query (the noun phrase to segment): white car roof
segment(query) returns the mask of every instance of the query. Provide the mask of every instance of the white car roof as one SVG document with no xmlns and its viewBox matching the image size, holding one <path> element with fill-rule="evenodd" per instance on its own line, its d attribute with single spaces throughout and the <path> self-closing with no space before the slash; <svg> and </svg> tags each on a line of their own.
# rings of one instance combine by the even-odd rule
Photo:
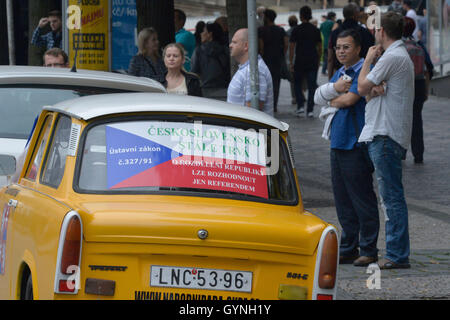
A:
<svg viewBox="0 0 450 320">
<path fill-rule="evenodd" d="M 109 94 L 88 96 L 61 102 L 52 106 L 47 106 L 43 108 L 46 110 L 60 112 L 79 119 L 88 120 L 102 116 L 122 113 L 143 112 L 174 112 L 208 114 L 225 116 L 247 120 L 263 124 L 283 131 L 287 131 L 289 127 L 286 123 L 282 122 L 267 114 L 258 110 L 241 106 L 210 99 L 189 96 L 154 93 L 122 93 L 118 94 Z"/>
<path fill-rule="evenodd" d="M 39 85 L 60 85 L 92 87 L 98 87 L 122 90 L 149 92 L 166 92 L 165 88 L 158 82 L 148 78 L 138 77 L 116 73 L 78 69 L 77 72 L 71 72 L 69 68 L 51 68 L 23 66 L 0 66 L 0 85 L 20 85 L 25 84 L 30 85 L 34 84 Z"/>
</svg>

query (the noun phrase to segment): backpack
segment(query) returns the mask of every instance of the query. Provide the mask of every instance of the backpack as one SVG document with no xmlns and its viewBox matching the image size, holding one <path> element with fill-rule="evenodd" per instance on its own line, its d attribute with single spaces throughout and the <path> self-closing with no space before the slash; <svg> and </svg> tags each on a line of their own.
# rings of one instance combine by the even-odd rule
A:
<svg viewBox="0 0 450 320">
<path fill-rule="evenodd" d="M 424 79 L 425 77 L 425 53 L 422 47 L 416 43 L 417 42 L 411 39 L 406 39 L 408 40 L 404 40 L 405 45 L 409 55 L 414 65 L 415 79 L 415 80 Z"/>
</svg>

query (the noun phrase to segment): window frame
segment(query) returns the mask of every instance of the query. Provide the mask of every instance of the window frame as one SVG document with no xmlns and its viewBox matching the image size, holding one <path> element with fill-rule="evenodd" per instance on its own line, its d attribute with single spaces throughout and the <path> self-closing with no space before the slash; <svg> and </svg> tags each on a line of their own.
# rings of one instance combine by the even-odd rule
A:
<svg viewBox="0 0 450 320">
<path fill-rule="evenodd" d="M 39 183 L 42 185 L 48 186 L 55 189 L 58 189 L 61 184 L 62 180 L 63 180 L 66 167 L 66 163 L 64 166 L 63 174 L 60 179 L 58 184 L 54 184 L 48 183 L 43 181 L 44 171 L 46 171 L 47 167 L 47 163 L 49 159 L 50 152 L 52 148 L 51 147 L 53 143 L 58 127 L 59 122 L 62 118 L 66 118 L 70 120 L 70 123 L 72 123 L 72 118 L 65 114 L 60 114 L 62 113 L 58 114 L 54 122 L 53 129 L 51 133 L 51 138 L 48 142 L 44 161 L 42 163 L 39 176 Z M 66 161 L 68 156 L 67 154 L 64 161 Z M 70 139 L 70 133 L 69 135 L 69 141 Z"/>
<path fill-rule="evenodd" d="M 38 137 L 33 149 L 31 157 L 28 163 L 27 162 L 27 167 L 25 172 L 23 178 L 29 181 L 34 183 L 36 182 L 42 166 L 43 160 L 44 162 L 46 152 L 51 136 L 53 124 L 54 116 L 51 112 L 45 116 L 45 118 L 41 127 L 39 133 Z M 41 146 L 43 147 L 43 153 L 38 167 L 36 171 L 36 177 L 33 179 L 28 176 L 32 167 L 34 163 Z M 47 119 L 49 122 L 49 128 L 48 139 L 46 143 L 42 146 L 42 140 L 46 132 L 46 124 Z M 32 137 L 28 143 L 31 144 L 32 142 Z"/>
</svg>

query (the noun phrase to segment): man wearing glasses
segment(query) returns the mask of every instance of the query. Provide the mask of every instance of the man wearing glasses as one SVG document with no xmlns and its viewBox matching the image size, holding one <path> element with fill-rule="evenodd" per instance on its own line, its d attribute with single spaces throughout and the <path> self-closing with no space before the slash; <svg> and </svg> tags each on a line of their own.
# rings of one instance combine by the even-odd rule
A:
<svg viewBox="0 0 450 320">
<path fill-rule="evenodd" d="M 67 54 L 61 49 L 57 48 L 53 48 L 53 49 L 48 50 L 44 53 L 43 60 L 43 66 L 46 67 L 51 67 L 66 68 L 69 66 Z"/>
<path fill-rule="evenodd" d="M 365 28 L 361 27 L 358 23 L 359 10 L 359 6 L 352 2 L 343 8 L 343 15 L 345 19 L 340 27 L 339 27 L 331 32 L 329 41 L 330 42 L 324 45 L 327 45 L 329 50 L 328 53 L 328 77 L 330 80 L 336 70 L 340 68 L 341 66 L 335 54 L 333 49 L 336 45 L 337 37 L 341 32 L 345 30 L 352 29 L 356 30 L 360 36 L 361 40 L 361 44 L 360 57 L 364 58 L 366 55 L 369 48 L 374 45 L 374 38 L 372 34 Z"/>
<path fill-rule="evenodd" d="M 373 167 L 369 158 L 366 146 L 357 142 L 364 123 L 365 107 L 366 103 L 365 99 L 359 95 L 357 88 L 358 76 L 364 61 L 359 55 L 361 48 L 361 38 L 357 30 L 347 29 L 339 34 L 336 41 L 335 52 L 336 57 L 343 66 L 332 76 L 330 82 L 318 88 L 315 93 L 315 103 L 324 106 L 321 118 L 327 110 L 330 129 L 324 131 L 324 137 L 330 140 L 330 154 L 332 185 L 338 219 L 343 229 L 339 251 L 341 264 L 352 264 L 358 266 L 365 266 L 377 261 L 378 252 L 377 247 L 377 242 L 379 231 L 379 217 L 377 200 L 373 187 Z"/>
</svg>

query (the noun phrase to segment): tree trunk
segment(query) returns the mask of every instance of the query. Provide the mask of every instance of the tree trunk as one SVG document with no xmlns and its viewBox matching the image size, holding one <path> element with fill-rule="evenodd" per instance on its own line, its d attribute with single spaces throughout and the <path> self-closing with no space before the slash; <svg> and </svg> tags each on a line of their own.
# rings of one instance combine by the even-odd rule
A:
<svg viewBox="0 0 450 320">
<path fill-rule="evenodd" d="M 40 48 L 35 46 L 31 44 L 31 40 L 33 33 L 35 29 L 38 25 L 39 21 L 42 17 L 46 17 L 50 11 L 55 10 L 61 10 L 61 0 L 30 0 L 29 3 L 29 29 L 28 60 L 28 64 L 32 66 L 42 66 L 43 62 L 43 55 L 47 48 Z M 50 32 L 50 28 L 48 26 L 48 32 Z"/>
<path fill-rule="evenodd" d="M 163 48 L 170 43 L 175 42 L 174 17 L 174 0 L 137 0 L 137 26 L 138 34 L 143 28 L 150 27 L 155 28 L 158 33 L 158 36 L 161 48 Z"/>
<path fill-rule="evenodd" d="M 227 16 L 229 32 L 229 39 L 230 43 L 235 32 L 239 29 L 243 28 L 247 28 L 248 24 L 247 15 L 247 1 L 243 0 L 227 0 L 226 3 Z M 233 76 L 237 69 L 238 64 L 231 58 L 231 76 Z"/>
</svg>

